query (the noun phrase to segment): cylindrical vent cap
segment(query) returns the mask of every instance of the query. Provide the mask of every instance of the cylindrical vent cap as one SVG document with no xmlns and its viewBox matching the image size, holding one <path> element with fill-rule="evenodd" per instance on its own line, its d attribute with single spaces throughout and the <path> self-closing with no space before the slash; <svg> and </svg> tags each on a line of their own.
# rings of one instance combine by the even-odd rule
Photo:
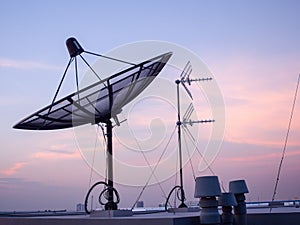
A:
<svg viewBox="0 0 300 225">
<path fill-rule="evenodd" d="M 236 194 L 238 194 L 249 193 L 245 180 L 237 180 L 233 181 L 230 181 L 229 184 L 229 192 Z"/>
<path fill-rule="evenodd" d="M 220 183 L 219 185 L 218 177 L 216 176 L 201 176 L 203 177 L 198 177 L 196 178 L 195 191 L 194 197 L 196 198 L 203 197 L 207 197 L 220 196 L 221 194 Z"/>
<path fill-rule="evenodd" d="M 221 193 L 223 194 L 219 197 L 218 202 L 219 200 L 219 205 L 222 206 L 236 206 L 237 204 L 236 198 L 235 197 L 233 193 L 228 192 L 226 193 Z"/>
</svg>

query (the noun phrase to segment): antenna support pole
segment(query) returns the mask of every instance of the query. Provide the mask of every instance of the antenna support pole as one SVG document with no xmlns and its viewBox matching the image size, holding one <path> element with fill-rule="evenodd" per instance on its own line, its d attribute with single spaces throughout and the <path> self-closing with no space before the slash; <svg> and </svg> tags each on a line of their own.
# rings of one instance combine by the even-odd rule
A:
<svg viewBox="0 0 300 225">
<path fill-rule="evenodd" d="M 181 124 L 182 126 L 180 111 L 180 101 L 179 90 L 179 86 L 181 82 L 180 80 L 176 80 L 177 90 L 177 95 L 178 119 L 177 123 L 178 131 L 178 143 L 179 153 L 180 171 L 180 184 L 181 190 L 180 194 L 181 194 L 180 198 L 181 204 L 177 207 L 180 208 L 187 208 L 186 204 L 184 203 L 185 199 L 185 195 L 183 185 L 183 179 L 182 162 L 182 157 L 181 140 Z"/>
<path fill-rule="evenodd" d="M 113 177 L 113 156 L 112 137 L 112 122 L 108 119 L 106 122 L 107 143 L 107 164 L 108 172 L 107 177 L 108 175 L 108 180 L 107 185 L 108 183 L 107 189 L 108 187 L 108 194 L 107 198 L 108 202 L 105 205 L 105 210 L 117 210 L 118 207 L 116 202 L 114 202 L 114 196 Z"/>
</svg>

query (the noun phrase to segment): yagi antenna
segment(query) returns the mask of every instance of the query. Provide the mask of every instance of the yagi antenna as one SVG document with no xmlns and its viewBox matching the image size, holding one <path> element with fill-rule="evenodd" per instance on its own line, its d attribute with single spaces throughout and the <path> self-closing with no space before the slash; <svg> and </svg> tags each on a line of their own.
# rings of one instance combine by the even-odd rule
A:
<svg viewBox="0 0 300 225">
<path fill-rule="evenodd" d="M 187 109 L 183 117 L 183 124 L 184 122 L 189 120 L 194 110 L 193 104 L 191 102 Z"/>
<path fill-rule="evenodd" d="M 186 79 L 190 74 L 192 70 L 192 67 L 190 61 L 188 61 L 183 70 L 180 76 L 181 80 L 186 80 Z"/>
<path fill-rule="evenodd" d="M 190 84 L 189 79 L 190 81 L 189 77 L 192 71 L 192 67 L 190 61 L 188 61 L 183 70 L 180 76 L 180 80 L 176 80 L 176 83 L 181 83 L 184 88 L 188 94 L 191 99 L 193 100 L 192 94 L 191 93 L 187 87 L 186 88 L 185 82 L 188 82 L 190 86 Z"/>
<path fill-rule="evenodd" d="M 184 83 L 185 82 L 181 82 L 182 85 L 191 99 L 193 100 L 193 99 L 192 95 L 190 91 L 186 86 Z"/>
<path fill-rule="evenodd" d="M 180 75 L 180 80 L 176 80 L 176 83 L 181 83 L 184 88 L 191 99 L 193 100 L 193 97 L 190 90 L 189 90 L 185 84 L 186 83 L 188 83 L 188 85 L 191 85 L 192 82 L 194 82 L 209 81 L 213 79 L 211 77 L 205 78 L 203 78 L 191 79 L 190 76 L 193 70 L 192 71 L 192 66 L 190 61 L 188 61 L 183 70 L 181 74 Z"/>
<path fill-rule="evenodd" d="M 192 103 L 191 102 L 187 109 L 183 117 L 183 121 L 181 123 L 185 128 L 187 124 L 188 125 L 192 126 L 193 124 L 200 123 L 208 123 L 215 122 L 215 120 L 213 119 L 197 120 L 195 121 L 190 119 L 191 116 L 194 111 L 194 108 Z"/>
</svg>

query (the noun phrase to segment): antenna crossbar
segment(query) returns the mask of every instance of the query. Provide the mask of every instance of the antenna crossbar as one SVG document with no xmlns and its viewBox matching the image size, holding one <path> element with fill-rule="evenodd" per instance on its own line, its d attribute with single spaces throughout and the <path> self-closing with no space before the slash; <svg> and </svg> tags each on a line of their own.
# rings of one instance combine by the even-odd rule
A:
<svg viewBox="0 0 300 225">
<path fill-rule="evenodd" d="M 182 125 L 188 125 L 192 126 L 193 124 L 206 123 L 212 123 L 216 121 L 212 119 L 207 119 L 209 120 L 199 120 L 195 121 L 191 120 L 186 120 L 182 121 Z"/>
<path fill-rule="evenodd" d="M 191 79 L 188 78 L 188 79 L 181 80 L 181 82 L 186 83 L 187 82 L 190 86 L 192 82 L 196 82 L 209 81 L 213 80 L 213 78 L 209 77 L 205 78 L 201 78 Z"/>
</svg>

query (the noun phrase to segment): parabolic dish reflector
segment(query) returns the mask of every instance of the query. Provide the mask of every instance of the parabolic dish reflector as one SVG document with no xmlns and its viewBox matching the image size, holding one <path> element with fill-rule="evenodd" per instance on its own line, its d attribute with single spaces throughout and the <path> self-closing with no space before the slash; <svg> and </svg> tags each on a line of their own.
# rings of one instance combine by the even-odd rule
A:
<svg viewBox="0 0 300 225">
<path fill-rule="evenodd" d="M 36 130 L 51 130 L 67 128 L 78 126 L 91 123 L 94 124 L 105 122 L 118 114 L 122 111 L 122 107 L 131 101 L 145 89 L 161 71 L 173 53 L 169 52 L 128 68 L 105 79 L 90 85 L 55 102 L 38 111 L 24 119 L 13 127 L 17 129 Z"/>
</svg>

